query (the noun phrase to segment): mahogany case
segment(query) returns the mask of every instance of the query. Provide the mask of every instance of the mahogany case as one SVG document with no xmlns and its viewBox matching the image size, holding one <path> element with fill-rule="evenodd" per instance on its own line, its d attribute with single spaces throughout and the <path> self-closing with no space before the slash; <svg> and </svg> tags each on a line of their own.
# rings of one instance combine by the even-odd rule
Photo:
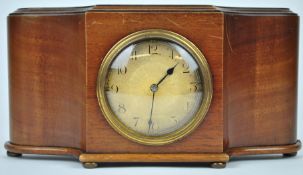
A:
<svg viewBox="0 0 303 175">
<path fill-rule="evenodd" d="M 287 9 L 269 8 L 232 8 L 208 6 L 93 6 L 77 8 L 56 8 L 20 9 L 9 15 L 8 20 L 9 60 L 10 133 L 10 141 L 6 143 L 6 149 L 12 154 L 32 153 L 45 154 L 70 154 L 78 157 L 83 162 L 101 162 L 138 161 L 159 162 L 168 161 L 227 162 L 230 156 L 237 155 L 277 153 L 294 154 L 301 148 L 301 142 L 297 141 L 296 128 L 298 45 L 299 20 L 297 15 Z M 183 139 L 168 145 L 158 146 L 148 146 L 139 144 L 126 139 L 113 130 L 106 121 L 98 105 L 96 86 L 98 70 L 106 53 L 118 41 L 129 34 L 145 29 L 163 29 L 175 32 L 189 39 L 201 50 L 208 62 L 213 77 L 213 100 L 205 119 L 195 131 Z"/>
</svg>

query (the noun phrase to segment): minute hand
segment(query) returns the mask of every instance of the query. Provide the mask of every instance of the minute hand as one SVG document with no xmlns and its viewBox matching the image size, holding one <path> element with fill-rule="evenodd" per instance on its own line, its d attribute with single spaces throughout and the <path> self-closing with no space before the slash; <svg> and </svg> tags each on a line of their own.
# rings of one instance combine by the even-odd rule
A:
<svg viewBox="0 0 303 175">
<path fill-rule="evenodd" d="M 165 76 L 155 85 L 159 86 L 159 85 L 168 75 L 172 75 L 176 66 L 179 64 L 177 63 L 176 65 L 168 69 Z"/>
</svg>

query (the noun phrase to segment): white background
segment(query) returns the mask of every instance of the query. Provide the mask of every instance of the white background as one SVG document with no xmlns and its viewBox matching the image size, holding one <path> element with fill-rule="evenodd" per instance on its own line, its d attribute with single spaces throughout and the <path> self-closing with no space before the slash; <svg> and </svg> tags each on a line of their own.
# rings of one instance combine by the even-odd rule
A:
<svg viewBox="0 0 303 175">
<path fill-rule="evenodd" d="M 183 0 L 179 1 L 175 0 L 133 0 L 125 1 L 111 0 L 113 1 L 105 0 L 101 1 L 91 0 L 84 1 L 78 0 L 60 0 L 56 1 L 52 0 L 0 0 L 0 175 L 15 174 L 68 174 L 143 174 L 153 174 L 207 174 L 269 174 L 303 174 L 303 153 L 299 152 L 298 156 L 293 158 L 282 159 L 280 155 L 268 156 L 247 157 L 235 159 L 228 163 L 226 169 L 213 169 L 206 166 L 200 167 L 194 166 L 190 167 L 186 166 L 144 166 L 108 166 L 91 170 L 82 168 L 82 165 L 74 159 L 67 157 L 59 157 L 53 156 L 49 157 L 41 156 L 26 156 L 20 159 L 6 157 L 6 152 L 2 145 L 9 139 L 8 86 L 7 51 L 7 32 L 6 19 L 7 15 L 18 8 L 27 7 L 45 7 L 84 6 L 98 4 L 180 4 L 204 4 L 226 6 L 230 6 L 265 7 L 287 7 L 301 16 L 303 16 L 303 1 L 301 0 L 210 0 Z M 303 62 L 302 58 L 303 44 L 303 39 L 301 34 L 300 41 L 299 73 L 298 124 L 298 138 L 302 140 L 303 100 Z M 303 29 L 301 26 L 300 32 L 302 35 Z"/>
</svg>

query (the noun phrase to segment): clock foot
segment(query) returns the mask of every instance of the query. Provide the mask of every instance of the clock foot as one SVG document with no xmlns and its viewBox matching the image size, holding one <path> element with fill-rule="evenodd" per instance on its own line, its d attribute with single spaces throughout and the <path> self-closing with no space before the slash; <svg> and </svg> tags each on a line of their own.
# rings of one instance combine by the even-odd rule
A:
<svg viewBox="0 0 303 175">
<path fill-rule="evenodd" d="M 224 162 L 215 162 L 211 164 L 211 167 L 214 168 L 220 169 L 221 168 L 225 168 L 226 167 L 226 163 Z"/>
<path fill-rule="evenodd" d="M 95 162 L 84 162 L 83 165 L 84 168 L 91 169 L 98 167 L 98 164 Z"/>
<path fill-rule="evenodd" d="M 294 153 L 284 153 L 283 156 L 286 157 L 293 157 L 297 155 L 297 152 L 292 152 Z"/>
<path fill-rule="evenodd" d="M 19 153 L 14 153 L 14 152 L 7 151 L 7 156 L 12 157 L 20 157 L 23 155 Z"/>
</svg>

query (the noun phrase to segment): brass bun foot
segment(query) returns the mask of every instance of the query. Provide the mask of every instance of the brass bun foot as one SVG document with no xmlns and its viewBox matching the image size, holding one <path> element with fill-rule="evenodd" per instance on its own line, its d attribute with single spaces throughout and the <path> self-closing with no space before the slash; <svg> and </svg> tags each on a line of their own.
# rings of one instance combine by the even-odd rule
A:
<svg viewBox="0 0 303 175">
<path fill-rule="evenodd" d="M 282 155 L 285 157 L 293 157 L 297 155 L 297 152 L 292 152 L 294 153 L 286 153 Z"/>
<path fill-rule="evenodd" d="M 14 152 L 7 151 L 7 156 L 12 157 L 20 157 L 23 155 L 19 153 L 14 153 Z"/>
<path fill-rule="evenodd" d="M 95 162 L 84 162 L 83 165 L 84 168 L 91 169 L 99 167 L 97 166 L 99 165 Z"/>
<path fill-rule="evenodd" d="M 226 162 L 213 162 L 215 163 L 211 163 L 211 167 L 213 168 L 222 169 L 220 168 L 225 168 L 226 166 Z"/>
</svg>

